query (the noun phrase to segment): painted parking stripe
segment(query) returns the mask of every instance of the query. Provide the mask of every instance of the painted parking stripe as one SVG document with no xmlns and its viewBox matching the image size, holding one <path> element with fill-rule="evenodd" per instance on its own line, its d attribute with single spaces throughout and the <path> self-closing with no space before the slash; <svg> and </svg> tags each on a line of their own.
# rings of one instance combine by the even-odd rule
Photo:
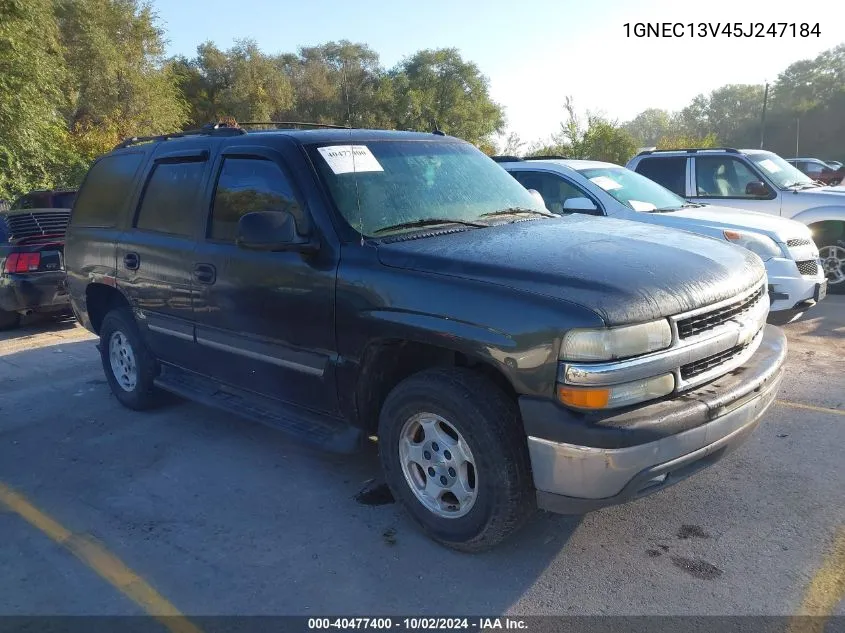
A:
<svg viewBox="0 0 845 633">
<path fill-rule="evenodd" d="M 845 410 L 834 408 L 823 407 L 784 400 L 778 399 L 775 403 L 788 407 L 813 411 L 823 413 L 845 416 Z"/>
<path fill-rule="evenodd" d="M 173 633 L 203 633 L 192 623 L 171 603 L 162 596 L 147 582 L 91 537 L 84 534 L 74 534 L 52 518 L 35 507 L 22 495 L 0 482 L 0 508 L 4 507 L 18 515 L 58 544 L 64 547 L 124 595 L 141 607 L 148 614 L 154 617 Z"/>
<path fill-rule="evenodd" d="M 845 526 L 838 529 L 831 548 L 824 557 L 820 566 L 813 576 L 807 587 L 801 604 L 789 628 L 788 633 L 822 633 L 829 617 L 833 614 L 838 605 L 845 599 Z M 804 616 L 814 616 L 809 618 Z"/>
</svg>

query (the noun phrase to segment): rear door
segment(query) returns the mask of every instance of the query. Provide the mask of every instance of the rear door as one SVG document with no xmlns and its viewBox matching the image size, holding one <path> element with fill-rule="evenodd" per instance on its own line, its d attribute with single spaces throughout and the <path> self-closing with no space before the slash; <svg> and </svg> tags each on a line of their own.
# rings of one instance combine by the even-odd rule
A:
<svg viewBox="0 0 845 633">
<path fill-rule="evenodd" d="M 318 230 L 310 215 L 307 196 L 297 184 L 287 166 L 299 148 L 286 145 L 278 149 L 249 146 L 231 146 L 215 162 L 213 177 L 206 198 L 207 228 L 192 261 L 196 294 L 194 301 L 197 340 L 204 372 L 228 384 L 319 412 L 334 412 L 338 409 L 334 369 L 334 296 L 338 253 L 326 239 L 321 239 L 321 249 L 316 253 L 248 251 L 235 245 L 237 222 L 245 212 L 285 210 L 293 214 L 302 232 Z"/>
<path fill-rule="evenodd" d="M 194 341 L 191 264 L 201 219 L 199 200 L 209 169 L 207 145 L 195 148 L 157 154 L 147 174 L 131 226 L 121 237 L 117 247 L 117 283 L 130 299 L 138 314 L 150 348 L 159 360 L 191 369 L 196 367 L 196 345 Z"/>
<path fill-rule="evenodd" d="M 661 157 L 656 156 L 643 158 L 635 165 L 635 171 L 659 184 L 680 196 L 687 198 L 689 193 L 688 170 L 688 160 L 686 156 L 669 156 Z"/>
</svg>

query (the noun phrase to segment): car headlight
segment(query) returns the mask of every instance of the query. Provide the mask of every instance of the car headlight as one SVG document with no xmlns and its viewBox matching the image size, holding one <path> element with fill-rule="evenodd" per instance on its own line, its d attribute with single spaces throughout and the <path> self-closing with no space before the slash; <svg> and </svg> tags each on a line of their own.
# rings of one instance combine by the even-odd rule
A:
<svg viewBox="0 0 845 633">
<path fill-rule="evenodd" d="M 600 329 L 573 329 L 565 334 L 559 356 L 562 361 L 607 361 L 628 358 L 667 348 L 671 345 L 672 337 L 671 329 L 667 320 L 663 319 L 635 325 Z"/>
<path fill-rule="evenodd" d="M 758 234 L 731 230 L 723 231 L 725 239 L 749 250 L 760 256 L 764 261 L 783 254 L 779 245 L 772 239 L 767 236 Z"/>
</svg>

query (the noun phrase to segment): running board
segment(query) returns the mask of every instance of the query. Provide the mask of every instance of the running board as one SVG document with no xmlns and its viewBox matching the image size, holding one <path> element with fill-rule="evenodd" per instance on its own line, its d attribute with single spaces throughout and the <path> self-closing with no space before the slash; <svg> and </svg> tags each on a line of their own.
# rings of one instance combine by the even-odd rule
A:
<svg viewBox="0 0 845 633">
<path fill-rule="evenodd" d="M 360 449 L 363 442 L 363 434 L 361 430 L 348 424 L 342 420 L 301 409 L 294 411 L 283 403 L 251 392 L 220 383 L 211 379 L 162 363 L 162 372 L 154 381 L 155 386 L 184 398 L 240 416 L 281 430 L 301 442 L 333 453 L 352 453 Z"/>
</svg>

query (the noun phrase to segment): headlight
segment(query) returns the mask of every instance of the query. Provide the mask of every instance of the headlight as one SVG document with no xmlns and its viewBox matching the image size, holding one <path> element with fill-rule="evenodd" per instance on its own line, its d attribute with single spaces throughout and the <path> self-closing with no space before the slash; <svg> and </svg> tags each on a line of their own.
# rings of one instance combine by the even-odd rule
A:
<svg viewBox="0 0 845 633">
<path fill-rule="evenodd" d="M 675 379 L 671 373 L 628 383 L 604 387 L 583 388 L 573 387 L 566 385 L 558 385 L 557 389 L 558 399 L 564 404 L 573 408 L 594 410 L 616 408 L 654 399 L 671 393 L 675 387 Z"/>
<path fill-rule="evenodd" d="M 559 356 L 562 361 L 607 361 L 627 358 L 667 348 L 671 345 L 672 338 L 671 329 L 667 320 L 663 319 L 637 325 L 602 329 L 572 329 L 564 336 Z"/>
<path fill-rule="evenodd" d="M 754 252 L 764 260 L 768 260 L 774 257 L 782 255 L 782 251 L 779 245 L 772 239 L 766 236 L 758 234 L 739 231 L 725 230 L 723 232 L 725 239 Z"/>
</svg>

